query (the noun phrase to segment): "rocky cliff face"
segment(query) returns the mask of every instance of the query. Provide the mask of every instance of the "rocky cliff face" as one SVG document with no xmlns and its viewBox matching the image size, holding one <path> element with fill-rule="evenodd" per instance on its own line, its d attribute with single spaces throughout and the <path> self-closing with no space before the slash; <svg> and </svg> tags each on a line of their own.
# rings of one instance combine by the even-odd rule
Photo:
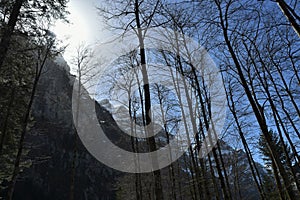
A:
<svg viewBox="0 0 300 200">
<path fill-rule="evenodd" d="M 53 62 L 49 62 L 46 67 L 40 80 L 32 112 L 34 119 L 34 124 L 26 138 L 26 147 L 30 150 L 27 156 L 32 162 L 31 167 L 22 172 L 16 186 L 14 195 L 14 199 L 23 199 L 34 200 L 47 199 L 51 200 L 68 199 L 69 195 L 75 138 L 75 129 L 73 125 L 72 108 L 72 84 L 75 78 L 69 73 L 68 68 L 57 64 Z M 76 166 L 75 189 L 75 199 L 115 199 L 114 184 L 114 180 L 120 173 L 103 165 L 91 156 L 84 147 L 78 139 Z M 108 112 L 98 105 L 99 118 L 107 120 L 112 120 Z"/>
<path fill-rule="evenodd" d="M 240 149 L 235 149 L 233 148 L 223 141 L 220 140 L 219 143 L 222 153 L 222 155 L 227 174 L 228 174 L 229 183 L 231 188 L 231 192 L 234 199 L 260 199 L 260 196 L 258 190 L 252 177 L 250 166 L 248 162 L 247 156 L 245 152 Z M 265 175 L 266 172 L 262 165 L 256 162 L 256 167 L 261 175 Z M 238 189 L 241 188 L 241 190 Z"/>
</svg>

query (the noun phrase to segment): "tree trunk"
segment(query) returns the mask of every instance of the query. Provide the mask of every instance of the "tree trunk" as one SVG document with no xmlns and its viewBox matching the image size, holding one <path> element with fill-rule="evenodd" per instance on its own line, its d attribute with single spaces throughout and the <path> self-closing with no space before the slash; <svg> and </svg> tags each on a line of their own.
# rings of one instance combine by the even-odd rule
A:
<svg viewBox="0 0 300 200">
<path fill-rule="evenodd" d="M 38 83 L 43 69 L 45 65 L 47 59 L 49 55 L 50 50 L 55 42 L 52 42 L 47 48 L 45 54 L 45 55 L 40 66 L 39 67 L 37 63 L 36 70 L 36 75 L 31 93 L 30 99 L 28 103 L 23 122 L 22 123 L 22 129 L 20 139 L 18 146 L 17 156 L 16 157 L 13 170 L 12 179 L 9 185 L 8 190 L 7 196 L 7 200 L 12 200 L 13 196 L 14 189 L 20 170 L 20 164 L 24 146 L 24 142 L 27 131 L 27 127 L 29 122 L 31 109 L 33 104 Z"/>
<path fill-rule="evenodd" d="M 297 22 L 291 11 L 290 11 L 288 6 L 284 0 L 276 0 L 277 4 L 278 2 L 278 6 L 279 6 L 283 13 L 291 24 L 295 31 L 298 35 L 300 38 L 300 26 Z"/>
<path fill-rule="evenodd" d="M 251 106 L 256 118 L 260 128 L 266 140 L 268 148 L 281 175 L 283 179 L 284 184 L 287 189 L 289 195 L 291 199 L 297 199 L 297 196 L 293 190 L 293 186 L 290 183 L 288 175 L 283 166 L 280 160 L 280 158 L 278 154 L 275 149 L 277 148 L 272 144 L 272 140 L 270 136 L 267 124 L 265 119 L 263 110 L 261 106 L 255 100 L 251 92 L 244 75 L 238 58 L 234 51 L 234 50 L 229 39 L 228 32 L 227 27 L 228 29 L 228 21 L 225 22 L 223 18 L 224 16 L 223 15 L 221 6 L 219 2 L 215 1 L 218 7 L 221 23 L 220 23 L 223 33 L 224 39 L 230 54 L 236 67 L 238 76 L 239 76 L 240 80 Z M 225 16 L 226 19 L 228 17 L 226 16 Z"/>
<path fill-rule="evenodd" d="M 233 115 L 235 122 L 237 126 L 240 137 L 245 151 L 250 168 L 254 181 L 259 192 L 262 200 L 265 200 L 265 194 L 262 187 L 262 181 L 258 170 L 256 166 L 255 162 L 253 158 L 247 142 L 242 130 L 242 128 L 238 120 L 238 118 L 236 114 L 236 109 L 234 104 L 233 95 L 231 91 L 231 90 L 227 93 L 227 97 L 228 105 L 230 110 Z M 229 100 L 231 101 L 232 105 L 229 104 Z M 257 173 L 258 179 L 256 176 Z"/>
<path fill-rule="evenodd" d="M 13 6 L 12 11 L 10 15 L 9 20 L 7 25 L 5 25 L 3 34 L 1 38 L 0 45 L 0 69 L 2 68 L 4 61 L 6 57 L 7 52 L 9 48 L 11 39 L 20 13 L 21 8 L 23 4 L 26 0 L 16 0 Z"/>
<path fill-rule="evenodd" d="M 143 85 L 144 91 L 144 97 L 146 125 L 152 124 L 151 123 L 152 119 L 151 118 L 151 101 L 150 88 L 147 70 L 146 65 L 146 55 L 144 43 L 144 38 L 141 26 L 139 8 L 139 1 L 135 0 L 135 20 L 136 20 L 139 43 L 141 60 L 142 73 L 144 86 Z M 155 184 L 155 195 L 156 199 L 161 200 L 163 200 L 163 195 L 161 183 L 161 175 L 159 170 L 157 170 L 153 172 Z M 153 152 L 157 150 L 155 139 L 154 137 L 149 137 L 148 136 L 147 141 L 149 145 L 149 149 L 152 153 Z M 152 158 L 153 165 L 157 168 L 158 168 L 157 158 Z M 150 131 L 154 131 L 151 129 L 152 128 L 148 129 L 147 130 L 148 135 L 154 135 L 148 132 Z"/>
</svg>

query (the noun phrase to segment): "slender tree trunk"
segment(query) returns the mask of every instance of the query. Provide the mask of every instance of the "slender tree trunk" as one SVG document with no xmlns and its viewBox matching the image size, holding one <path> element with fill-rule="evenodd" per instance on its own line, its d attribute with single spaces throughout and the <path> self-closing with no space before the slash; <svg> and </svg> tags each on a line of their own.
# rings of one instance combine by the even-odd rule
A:
<svg viewBox="0 0 300 200">
<path fill-rule="evenodd" d="M 215 174 L 214 169 L 210 155 L 207 156 L 208 158 L 210 168 L 210 172 L 212 177 L 212 183 L 213 181 L 214 188 L 213 188 L 215 192 L 215 196 L 216 200 L 220 200 L 221 199 L 220 197 L 218 183 L 217 185 Z"/>
<path fill-rule="evenodd" d="M 276 127 L 279 135 L 280 141 L 282 144 L 283 151 L 285 155 L 287 160 L 286 161 L 291 171 L 297 186 L 299 192 L 299 184 L 296 176 L 296 172 L 295 172 L 290 159 L 289 153 L 285 144 L 280 126 L 278 120 L 281 121 L 281 118 L 273 100 L 270 92 L 268 83 L 267 82 L 268 77 L 266 75 L 266 71 L 270 72 L 269 71 L 266 67 L 265 63 L 262 58 L 261 58 L 258 50 L 255 44 L 254 44 L 259 60 L 262 65 L 263 69 L 263 75 L 261 75 L 257 65 L 250 51 L 246 45 L 247 44 L 244 44 L 249 56 L 251 60 L 258 78 L 261 83 L 265 93 L 268 97 L 268 101 L 270 104 Z M 285 135 L 293 147 L 293 144 L 290 138 L 289 134 L 284 131 Z M 272 74 L 268 73 L 270 76 L 272 80 Z M 283 130 L 285 130 L 285 128 L 283 125 Z M 297 153 L 295 150 L 296 156 L 295 154 L 296 157 Z M 288 184 L 291 185 L 291 182 Z"/>
<path fill-rule="evenodd" d="M 170 135 L 167 128 L 167 124 L 164 111 L 162 97 L 163 99 L 159 86 L 158 89 L 158 94 L 160 109 L 160 111 L 162 115 L 162 121 L 164 125 L 164 130 L 166 135 L 167 143 L 168 145 L 170 142 Z M 172 198 L 177 199 L 176 194 L 175 187 L 176 189 L 176 184 L 174 168 L 174 164 L 172 163 L 171 163 L 168 168 L 169 170 L 169 177 L 172 184 L 171 189 L 171 194 Z M 171 148 L 169 148 L 169 150 L 170 162 L 172 159 L 172 155 Z"/>
<path fill-rule="evenodd" d="M 192 186 L 194 190 L 195 199 L 198 199 L 198 195 L 197 188 L 199 188 L 200 184 L 199 186 L 200 183 L 197 177 L 199 177 L 199 170 L 195 160 L 195 156 L 193 150 L 193 149 L 190 145 L 189 149 L 190 157 L 191 160 L 190 161 L 192 164 L 191 173 L 193 185 Z M 173 83 L 175 87 L 177 98 L 178 96 L 179 104 L 182 105 L 183 105 L 181 95 L 180 87 L 176 88 L 177 83 L 176 78 L 173 73 L 171 68 L 170 67 L 170 71 L 172 78 Z M 188 130 L 187 120 L 185 116 L 185 112 L 181 105 L 180 110 L 181 108 L 181 113 L 183 117 L 183 121 L 185 129 L 186 135 L 188 142 L 188 144 L 191 144 L 190 134 L 189 128 Z M 180 56 L 178 56 L 174 59 L 176 60 L 176 65 L 181 65 Z M 193 118 L 193 116 L 191 116 L 191 121 L 193 125 L 193 131 L 196 132 L 195 126 L 195 122 Z M 166 60 L 167 66 L 171 66 L 167 59 L 165 54 L 162 51 L 165 62 Z M 184 90 L 184 94 L 189 95 L 187 89 L 187 87 L 185 87 Z M 179 70 L 179 72 L 182 76 L 182 65 Z M 190 103 L 189 104 L 189 108 L 190 112 L 192 111 Z M 178 50 L 177 55 L 179 55 L 179 51 Z M 184 85 L 185 84 L 185 80 L 183 80 Z M 190 100 L 187 101 L 190 102 Z M 201 192 L 201 190 L 198 191 Z M 195 171 L 195 175 L 194 173 Z"/>
<path fill-rule="evenodd" d="M 236 110 L 233 98 L 233 95 L 230 88 L 230 90 L 231 91 L 227 92 L 227 97 L 228 105 L 230 110 L 233 115 L 235 122 L 237 126 L 239 135 L 240 137 L 245 151 L 252 175 L 257 188 L 260 194 L 260 196 L 262 200 L 266 199 L 262 186 L 262 181 L 258 170 L 256 166 L 255 162 L 253 158 L 247 142 L 242 130 L 242 128 L 239 122 L 238 118 L 236 114 Z M 229 102 L 231 102 L 232 105 L 231 106 Z M 256 176 L 257 173 L 258 179 Z"/>
<path fill-rule="evenodd" d="M 283 181 L 287 189 L 289 195 L 291 199 L 297 199 L 297 196 L 293 190 L 293 186 L 290 183 L 287 172 L 285 170 L 280 160 L 280 158 L 278 154 L 275 149 L 277 149 L 276 148 L 272 142 L 271 136 L 270 136 L 267 124 L 265 119 L 263 110 L 259 103 L 255 101 L 254 97 L 253 97 L 246 80 L 243 73 L 239 60 L 233 48 L 228 35 L 228 23 L 226 13 L 225 16 L 225 22 L 224 20 L 221 6 L 219 2 L 215 0 L 217 7 L 218 5 L 219 14 L 221 22 L 220 24 L 223 32 L 224 39 L 230 54 L 236 67 L 239 78 L 244 89 L 247 97 L 249 101 L 256 118 L 260 128 L 266 140 L 268 148 L 281 175 L 283 179 Z"/>
<path fill-rule="evenodd" d="M 77 151 L 77 147 L 78 139 L 77 132 L 75 131 L 74 135 L 73 154 L 71 168 L 70 187 L 70 191 L 69 198 L 70 200 L 74 200 L 75 184 L 76 169 Z M 75 119 L 76 127 L 78 127 L 79 113 L 80 100 L 81 96 L 81 90 L 82 86 L 81 79 L 82 78 L 81 73 L 81 69 L 80 64 L 82 63 L 78 63 L 78 83 L 79 81 L 78 88 L 77 105 L 76 110 L 76 114 Z M 73 129 L 75 130 L 77 129 Z"/>
<path fill-rule="evenodd" d="M 223 176 L 221 168 L 218 157 L 216 152 L 216 148 L 213 148 L 212 152 L 213 154 L 216 165 L 216 167 L 218 174 L 221 185 L 221 188 L 224 199 L 226 200 L 230 199 L 230 196 L 228 194 L 226 185 L 224 180 L 224 176 Z"/>
<path fill-rule="evenodd" d="M 141 175 L 139 172 L 136 176 L 136 177 L 138 184 L 139 188 L 138 189 L 140 200 L 144 199 L 143 198 L 143 189 Z M 134 70 L 136 79 L 137 79 L 138 86 L 138 90 L 141 103 L 143 106 L 143 93 L 141 89 L 140 82 L 137 71 L 138 70 Z M 135 149 L 138 154 L 139 151 L 139 143 L 138 138 L 135 138 Z M 142 106 L 142 114 L 143 124 L 145 127 L 145 122 L 144 107 Z M 135 124 L 137 124 L 137 122 L 136 111 L 133 111 L 133 119 L 135 120 Z M 137 162 L 139 168 L 140 161 L 138 155 L 137 158 Z M 136 133 L 136 125 L 135 128 L 134 132 Z"/>
<path fill-rule="evenodd" d="M 21 8 L 23 4 L 26 0 L 16 0 L 14 4 L 10 15 L 9 20 L 7 25 L 5 25 L 3 34 L 1 38 L 0 45 L 0 69 L 2 68 L 4 61 L 6 57 L 7 52 L 9 48 L 11 39 L 20 13 Z"/>
<path fill-rule="evenodd" d="M 140 189 L 139 182 L 139 175 L 138 171 L 136 171 L 135 176 L 135 186 L 136 200 L 140 200 L 141 198 L 142 193 L 139 192 L 139 187 Z M 135 138 L 132 136 L 131 137 L 131 147 L 133 152 L 136 153 L 137 153 L 137 150 L 135 144 Z M 135 115 L 135 113 L 133 114 L 132 105 L 132 102 L 130 96 L 129 99 L 129 104 L 128 102 L 129 108 L 129 113 L 130 117 L 132 117 L 132 115 L 136 116 Z M 130 122 L 131 132 L 131 134 L 135 133 L 134 132 L 134 125 L 132 119 Z M 137 158 L 135 155 L 134 163 L 136 168 L 138 167 Z M 131 93 L 131 89 L 130 87 L 128 94 L 129 96 Z M 135 118 L 134 119 L 135 121 Z"/>
<path fill-rule="evenodd" d="M 151 117 L 151 101 L 150 88 L 147 70 L 146 65 L 146 54 L 145 49 L 143 32 L 142 32 L 140 19 L 139 6 L 139 1 L 135 0 L 135 20 L 136 20 L 139 43 L 141 60 L 142 73 L 144 86 L 143 85 L 144 91 L 144 96 L 146 125 L 150 125 L 152 120 Z M 161 183 L 161 177 L 160 170 L 157 170 L 153 172 L 155 184 L 155 198 L 159 200 L 163 200 L 163 193 Z M 155 139 L 154 137 L 148 137 L 147 139 L 151 153 L 157 150 Z M 158 168 L 157 158 L 152 158 L 153 165 Z M 153 131 L 151 128 L 147 129 L 148 135 L 154 135 L 148 132 Z"/>
<path fill-rule="evenodd" d="M 272 157 L 271 158 L 271 163 L 275 179 L 277 188 L 279 193 L 282 200 L 285 200 L 286 198 L 286 192 L 285 194 L 284 189 L 281 182 L 281 178 L 280 180 L 278 169 Z"/>
<path fill-rule="evenodd" d="M 27 127 L 29 122 L 31 109 L 34 101 L 36 91 L 41 74 L 44 67 L 47 59 L 49 55 L 51 49 L 54 43 L 53 41 L 47 48 L 45 54 L 45 55 L 40 66 L 37 63 L 36 70 L 36 75 L 31 93 L 30 99 L 28 103 L 27 109 L 25 113 L 24 119 L 22 125 L 22 129 L 20 139 L 19 141 L 17 154 L 14 165 L 12 177 L 11 181 L 8 188 L 7 199 L 8 200 L 12 200 L 13 196 L 14 189 L 20 170 L 20 164 L 24 146 L 24 142 L 27 131 Z"/>
<path fill-rule="evenodd" d="M 231 188 L 229 182 L 229 180 L 228 175 L 226 170 L 225 165 L 223 158 L 222 151 L 220 146 L 220 142 L 218 141 L 217 147 L 220 158 L 221 166 L 223 168 L 224 176 L 226 184 L 228 194 L 230 199 L 232 199 Z"/>
<path fill-rule="evenodd" d="M 293 16 L 293 14 L 289 8 L 289 7 L 284 0 L 276 0 L 276 1 L 278 5 L 282 11 L 283 13 L 291 24 L 295 31 L 298 35 L 300 38 L 300 26 L 297 22 L 295 18 L 296 17 L 298 16 Z"/>
<path fill-rule="evenodd" d="M 37 84 L 38 82 L 39 81 L 35 80 L 33 88 L 31 94 L 30 101 L 29 101 L 25 115 L 25 117 L 22 124 L 22 129 L 20 141 L 19 140 L 18 150 L 14 166 L 14 168 L 11 182 L 9 186 L 7 198 L 8 200 L 12 200 L 13 195 L 14 187 L 16 183 L 18 174 L 19 174 L 20 168 L 20 163 L 24 145 L 24 141 L 27 130 L 26 131 L 27 127 L 29 121 L 30 113 L 33 102 Z"/>
</svg>

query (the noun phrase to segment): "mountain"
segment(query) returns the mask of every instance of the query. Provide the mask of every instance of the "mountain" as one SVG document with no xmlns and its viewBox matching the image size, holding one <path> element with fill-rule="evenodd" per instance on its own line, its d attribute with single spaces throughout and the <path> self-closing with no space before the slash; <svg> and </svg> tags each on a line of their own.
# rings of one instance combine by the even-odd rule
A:
<svg viewBox="0 0 300 200">
<path fill-rule="evenodd" d="M 256 187 L 254 180 L 253 181 L 251 170 L 248 161 L 246 153 L 242 150 L 233 148 L 225 142 L 219 139 L 219 143 L 221 150 L 224 163 L 228 177 L 232 195 L 234 199 L 260 199 L 259 191 Z M 256 163 L 257 169 L 261 175 L 266 175 L 266 171 L 260 163 Z"/>
<path fill-rule="evenodd" d="M 23 160 L 31 160 L 31 166 L 23 170 L 18 179 L 14 193 L 14 199 L 19 200 L 60 200 L 69 199 L 71 177 L 72 175 L 72 165 L 74 158 L 74 146 L 77 140 L 76 155 L 75 188 L 74 193 L 77 200 L 91 199 L 96 200 L 107 199 L 116 199 L 121 190 L 127 199 L 134 199 L 134 175 L 123 173 L 108 167 L 97 160 L 89 153 L 81 142 L 77 137 L 75 128 L 73 124 L 72 107 L 72 94 L 75 77 L 70 74 L 68 66 L 62 59 L 54 61 L 49 61 L 43 72 L 38 87 L 32 111 L 32 115 L 34 118 L 34 123 L 26 137 L 26 147 L 29 151 Z M 259 196 L 252 179 L 245 153 L 241 150 L 236 151 L 224 142 L 220 141 L 221 147 L 229 177 L 231 188 L 233 193 L 237 183 L 241 187 L 245 187 L 244 194 L 235 194 L 238 200 L 240 195 L 249 199 L 258 199 Z M 99 104 L 95 101 L 95 106 L 98 120 L 101 124 L 102 129 L 110 140 L 118 146 L 128 151 L 132 151 L 131 138 L 120 129 L 116 123 L 111 113 L 113 108 L 106 99 Z M 185 169 L 186 165 L 184 161 L 188 159 L 188 154 L 186 154 L 173 164 L 179 174 L 177 178 L 181 183 L 189 182 L 191 178 L 189 171 Z M 168 168 L 161 169 L 163 180 L 163 185 L 166 196 L 170 190 Z M 142 174 L 142 181 L 146 188 L 153 187 L 153 183 L 149 179 L 149 174 Z M 165 134 L 162 130 L 156 137 L 156 141 L 160 141 L 160 146 L 166 145 Z M 189 194 L 190 186 L 182 184 L 182 187 L 186 193 L 183 192 L 185 199 L 190 199 Z M 147 141 L 140 138 L 139 142 L 141 147 Z M 139 152 L 147 152 L 147 149 L 140 148 Z M 241 174 L 237 174 L 235 170 L 239 168 Z M 258 164 L 261 171 L 263 171 L 263 167 Z M 119 189 L 123 187 L 128 188 L 125 190 Z"/>
<path fill-rule="evenodd" d="M 67 65 L 60 59 L 59 63 L 52 61 L 48 62 L 42 74 L 38 87 L 32 111 L 34 119 L 34 124 L 26 138 L 26 148 L 30 150 L 25 159 L 31 160 L 32 164 L 30 168 L 26 169 L 20 174 L 14 194 L 14 199 L 43 200 L 61 200 L 69 198 L 71 175 L 74 150 L 75 136 L 76 132 L 73 124 L 72 109 L 72 88 L 75 77 L 70 74 Z M 114 179 L 121 174 L 121 173 L 104 165 L 91 156 L 78 139 L 77 152 L 75 187 L 75 195 L 76 199 L 115 199 Z M 107 111 L 98 105 L 97 109 L 99 118 L 103 120 L 109 121 L 113 120 Z M 106 127 L 106 131 L 111 132 L 121 132 L 113 127 Z"/>
</svg>

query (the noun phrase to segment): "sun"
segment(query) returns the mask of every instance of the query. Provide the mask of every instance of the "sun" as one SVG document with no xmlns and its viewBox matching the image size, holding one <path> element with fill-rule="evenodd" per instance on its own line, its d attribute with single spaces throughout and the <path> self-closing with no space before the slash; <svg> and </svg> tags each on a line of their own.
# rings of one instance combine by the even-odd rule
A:
<svg viewBox="0 0 300 200">
<path fill-rule="evenodd" d="M 88 14 L 86 14 L 90 11 L 87 9 L 80 9 L 80 6 L 78 1 L 70 1 L 68 6 L 68 10 L 71 14 L 66 18 L 68 19 L 70 23 L 67 23 L 61 20 L 57 21 L 53 27 L 52 30 L 56 35 L 58 40 L 61 41 L 62 45 L 67 45 L 67 47 L 65 51 L 64 56 L 65 59 L 68 63 L 70 65 L 72 64 L 71 59 L 72 61 L 72 58 L 75 54 L 76 47 L 83 43 L 87 44 L 92 42 L 92 37 L 90 24 L 88 21 Z"/>
<path fill-rule="evenodd" d="M 69 17 L 70 23 L 68 24 L 64 22 L 60 21 L 58 21 L 55 25 L 54 30 L 53 30 L 59 39 L 63 39 L 68 38 L 72 44 L 81 43 L 89 40 L 89 32 L 88 30 L 89 28 L 86 23 L 83 15 L 79 14 L 78 12 L 72 11 Z"/>
</svg>

